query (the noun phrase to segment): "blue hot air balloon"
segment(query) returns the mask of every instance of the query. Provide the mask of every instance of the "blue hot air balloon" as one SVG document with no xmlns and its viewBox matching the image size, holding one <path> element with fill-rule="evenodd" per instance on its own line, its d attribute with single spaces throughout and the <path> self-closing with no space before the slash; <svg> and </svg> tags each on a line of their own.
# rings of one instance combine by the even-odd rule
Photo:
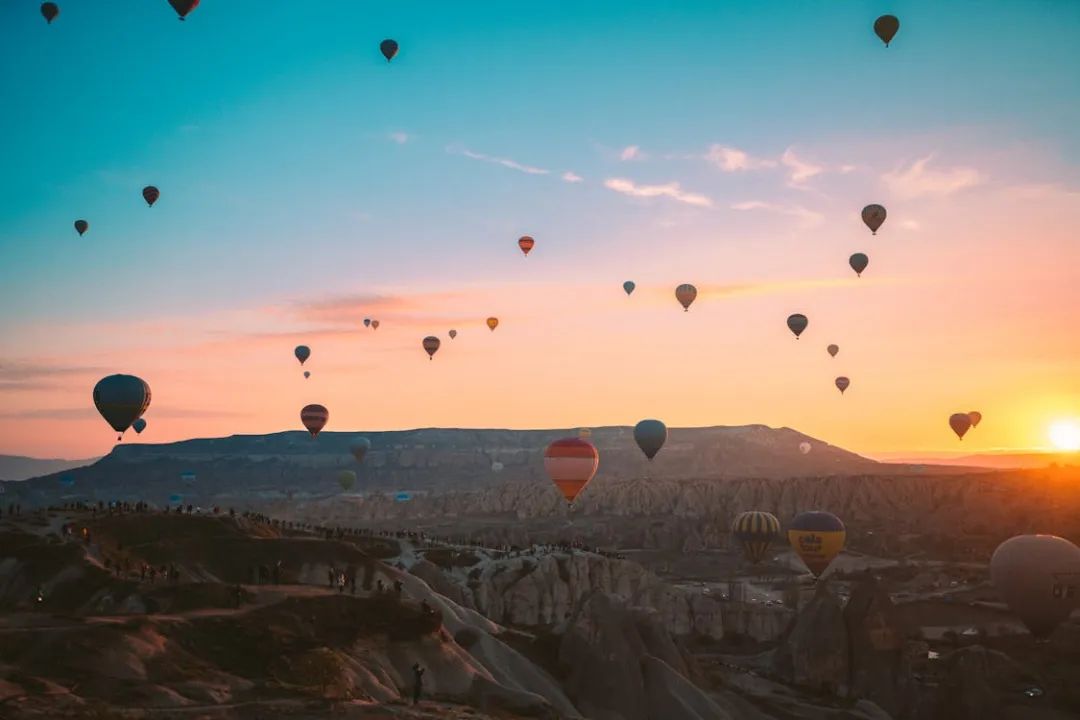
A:
<svg viewBox="0 0 1080 720">
<path fill-rule="evenodd" d="M 396 502 L 408 502 L 412 497 L 410 493 L 406 492 L 398 492 L 394 498 Z"/>
</svg>

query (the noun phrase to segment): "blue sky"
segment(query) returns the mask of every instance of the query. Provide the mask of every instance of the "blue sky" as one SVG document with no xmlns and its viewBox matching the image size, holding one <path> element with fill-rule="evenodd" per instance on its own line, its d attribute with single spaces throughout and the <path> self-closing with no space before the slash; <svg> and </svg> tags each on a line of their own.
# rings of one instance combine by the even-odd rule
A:
<svg viewBox="0 0 1080 720">
<path fill-rule="evenodd" d="M 21 362 L 80 353 L 42 331 L 92 323 L 198 323 L 197 317 L 374 292 L 450 291 L 490 283 L 582 283 L 691 274 L 708 265 L 718 283 L 819 278 L 835 257 L 796 257 L 791 250 L 817 217 L 830 219 L 880 198 L 855 168 L 903 177 L 924 157 L 951 198 L 955 187 L 990 184 L 1077 186 L 1080 148 L 1079 4 L 1065 1 L 963 2 L 535 2 L 279 3 L 207 0 L 182 24 L 163 0 L 132 3 L 67 1 L 55 23 L 46 26 L 32 1 L 0 5 L 0 90 L 8 102 L 0 142 L 0 333 L 12 341 L 5 355 Z M 555 261 L 524 266 L 503 248 L 523 233 L 534 234 Z M 901 17 L 901 30 L 889 50 L 870 32 L 874 17 L 887 11 Z M 727 155 L 708 154 L 714 146 L 746 153 L 747 171 L 716 171 Z M 379 41 L 396 37 L 402 51 L 390 65 L 378 54 Z M 613 178 L 654 190 L 646 198 L 612 190 Z M 151 182 L 163 191 L 157 206 L 147 209 L 138 191 Z M 83 239 L 70 226 L 80 216 L 92 225 Z M 836 185 L 811 187 L 810 178 L 827 176 Z M 100 348 L 139 347 L 132 337 Z M 859 231 L 854 220 L 832 236 Z M 817 171 L 795 180 L 801 163 Z"/>
</svg>

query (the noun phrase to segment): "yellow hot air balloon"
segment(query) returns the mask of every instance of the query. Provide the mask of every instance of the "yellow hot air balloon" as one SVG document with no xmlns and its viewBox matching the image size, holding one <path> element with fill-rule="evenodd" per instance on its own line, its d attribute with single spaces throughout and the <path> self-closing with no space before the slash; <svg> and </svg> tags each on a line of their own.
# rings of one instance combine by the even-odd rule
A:
<svg viewBox="0 0 1080 720">
<path fill-rule="evenodd" d="M 499 319 L 495 317 L 490 317 L 486 319 L 486 323 L 490 330 L 493 331 L 498 327 L 499 323 Z"/>
<path fill-rule="evenodd" d="M 822 511 L 808 511 L 797 514 L 788 529 L 788 539 L 793 549 L 799 556 L 815 578 L 823 574 L 833 560 L 843 548 L 846 536 L 846 530 L 841 520 L 833 514 Z"/>
<path fill-rule="evenodd" d="M 742 547 L 746 559 L 755 564 L 759 563 L 763 558 L 772 542 L 779 538 L 781 534 L 781 526 L 779 520 L 771 513 L 759 511 L 747 511 L 738 515 L 733 522 L 731 530 L 732 534 Z"/>
</svg>

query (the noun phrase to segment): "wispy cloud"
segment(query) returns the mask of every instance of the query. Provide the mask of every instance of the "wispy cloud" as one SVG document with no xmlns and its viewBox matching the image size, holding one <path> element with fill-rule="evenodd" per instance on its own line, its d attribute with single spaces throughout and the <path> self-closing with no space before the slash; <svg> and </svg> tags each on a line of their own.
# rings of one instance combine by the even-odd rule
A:
<svg viewBox="0 0 1080 720">
<path fill-rule="evenodd" d="M 793 148 L 790 147 L 785 150 L 779 161 L 789 170 L 789 179 L 791 184 L 795 185 L 799 185 L 825 171 L 825 167 L 802 159 L 798 157 Z"/>
<path fill-rule="evenodd" d="M 744 151 L 736 148 L 719 144 L 712 144 L 704 155 L 704 159 L 725 172 L 735 172 L 753 170 L 775 167 L 777 162 L 768 159 L 755 157 Z"/>
<path fill-rule="evenodd" d="M 791 216 L 799 219 L 801 226 L 806 228 L 820 225 L 825 219 L 822 214 L 799 205 L 785 205 L 757 200 L 752 200 L 732 204 L 731 209 L 745 211 L 761 210 Z"/>
<path fill-rule="evenodd" d="M 568 183 L 581 183 L 584 179 L 579 175 L 571 171 L 567 171 L 562 174 L 561 179 Z"/>
<path fill-rule="evenodd" d="M 390 140 L 398 144 L 403 144 L 407 143 L 410 139 L 410 135 L 408 133 L 401 131 L 397 131 L 389 134 L 388 137 Z"/>
<path fill-rule="evenodd" d="M 904 219 L 899 224 L 902 228 L 913 231 L 917 231 L 921 230 L 921 224 L 917 220 L 911 219 Z"/>
<path fill-rule="evenodd" d="M 631 145 L 626 147 L 621 151 L 619 156 L 621 161 L 628 161 L 644 159 L 645 156 L 638 145 Z"/>
<path fill-rule="evenodd" d="M 0 380 L 9 381 L 29 380 L 91 375 L 103 372 L 103 368 L 88 366 L 54 365 L 46 361 L 37 362 L 9 360 L 0 360 Z"/>
<path fill-rule="evenodd" d="M 453 154 L 458 154 L 471 159 L 498 165 L 524 173 L 532 175 L 546 175 L 551 173 L 546 169 L 524 164 L 508 158 L 497 157 L 475 152 L 463 146 L 449 146 L 446 151 Z"/>
<path fill-rule="evenodd" d="M 702 207 L 712 207 L 713 203 L 711 199 L 701 194 L 684 191 L 678 181 L 659 185 L 639 185 L 628 179 L 622 178 L 607 178 L 604 183 L 605 187 L 617 192 L 631 196 L 644 198 L 665 197 L 687 204 Z"/>
<path fill-rule="evenodd" d="M 938 169 L 929 167 L 934 155 L 929 155 L 917 160 L 907 167 L 901 166 L 883 175 L 881 179 L 892 192 L 899 197 L 910 198 L 925 196 L 946 196 L 983 183 L 985 179 L 978 170 L 968 167 L 957 167 Z"/>
</svg>

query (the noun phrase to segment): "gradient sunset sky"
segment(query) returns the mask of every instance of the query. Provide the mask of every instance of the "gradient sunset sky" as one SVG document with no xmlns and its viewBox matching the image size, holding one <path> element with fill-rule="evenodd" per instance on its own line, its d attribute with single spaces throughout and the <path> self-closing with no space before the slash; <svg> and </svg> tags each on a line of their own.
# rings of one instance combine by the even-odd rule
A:
<svg viewBox="0 0 1080 720">
<path fill-rule="evenodd" d="M 630 424 L 649 416 L 676 426 L 757 423 L 791 427 L 864 454 L 1046 447 L 1050 422 L 1080 417 L 1080 45 L 1080 3 L 1054 0 L 702 2 L 269 2 L 206 0 L 181 24 L 166 2 L 61 2 L 61 17 L 47 26 L 33 1 L 0 4 L 0 95 L 5 99 L 0 152 L 0 453 L 77 457 L 107 453 L 117 438 L 94 410 L 90 392 L 101 375 L 138 374 L 154 388 L 142 442 L 299 429 L 299 408 L 314 401 L 330 409 L 329 431 L 441 426 L 532 428 Z M 949 413 L 979 409 L 986 419 L 960 443 L 947 427 Z M 874 18 L 887 11 L 900 16 L 901 30 L 888 50 L 870 31 Z M 867 203 L 885 204 L 890 216 L 876 238 L 859 221 Z M 809 316 L 809 328 L 797 342 L 784 326 L 793 311 Z M 672 291 L 686 281 L 701 292 L 686 314 Z M 389 65 L 377 49 L 386 36 L 399 40 L 402 51 Z M 308 381 L 292 353 L 298 342 L 312 346 Z M 850 253 L 871 257 L 861 280 L 847 266 Z M 159 203 L 148 209 L 139 192 L 148 183 L 162 189 Z M 429 333 L 444 341 L 432 362 L 420 347 Z M 527 259 L 515 243 L 523 233 L 538 241 Z M 853 381 L 844 397 L 832 385 L 838 374 Z M 81 239 L 71 225 L 79 217 L 91 224 Z M 502 320 L 494 334 L 483 325 L 489 314 Z M 639 287 L 629 299 L 620 286 L 629 278 Z M 362 327 L 364 316 L 382 321 L 377 332 Z"/>
</svg>

